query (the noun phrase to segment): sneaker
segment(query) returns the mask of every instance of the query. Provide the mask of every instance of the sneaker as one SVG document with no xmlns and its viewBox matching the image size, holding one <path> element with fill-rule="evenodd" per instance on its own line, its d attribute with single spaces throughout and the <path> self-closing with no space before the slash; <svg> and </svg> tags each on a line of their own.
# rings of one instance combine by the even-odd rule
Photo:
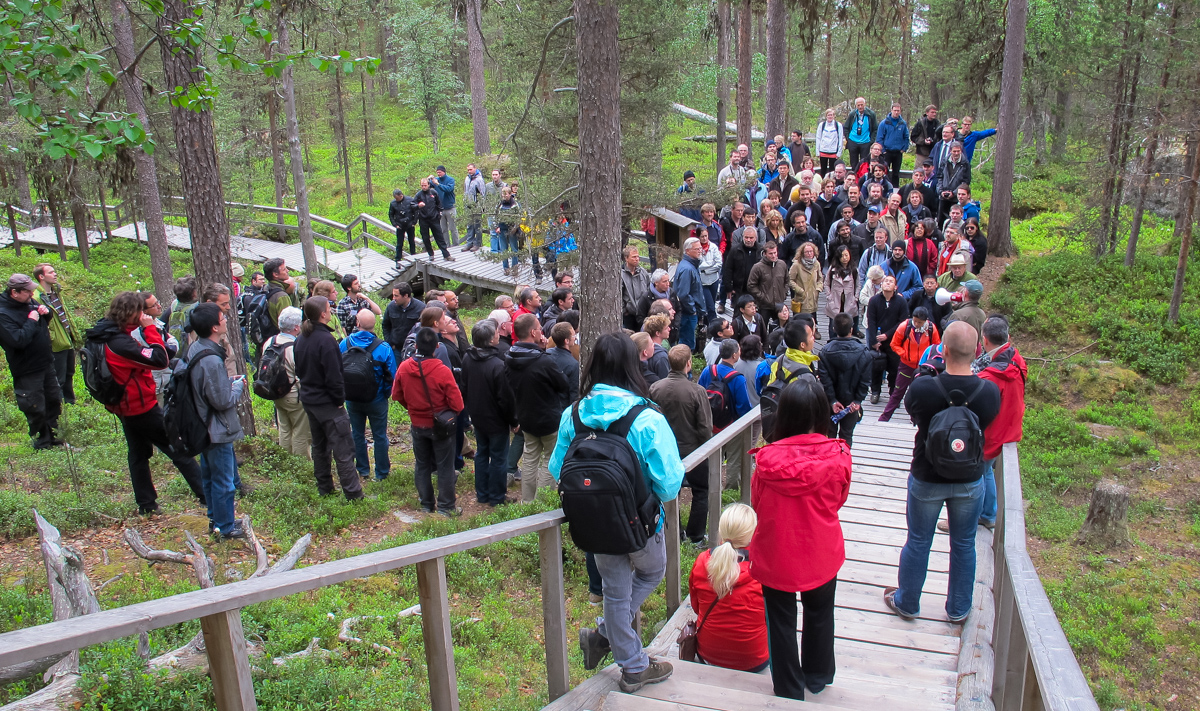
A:
<svg viewBox="0 0 1200 711">
<path fill-rule="evenodd" d="M 646 685 L 662 682 L 669 678 L 673 672 L 673 668 L 670 663 L 651 658 L 649 666 L 641 672 L 635 674 L 623 672 L 618 684 L 621 691 L 628 694 L 636 692 Z"/>
<path fill-rule="evenodd" d="M 435 509 L 427 507 L 422 506 L 421 511 L 426 514 L 433 514 L 435 511 Z"/>
<path fill-rule="evenodd" d="M 898 616 L 905 620 L 912 620 L 916 619 L 916 615 L 912 615 L 901 610 L 895 602 L 894 597 L 898 589 L 895 587 L 889 587 L 884 590 L 883 598 L 888 608 Z"/>
<path fill-rule="evenodd" d="M 444 256 L 444 260 L 449 262 L 453 262 L 456 261 L 456 258 L 448 254 Z"/>
<path fill-rule="evenodd" d="M 138 512 L 139 516 L 148 517 L 158 515 L 162 513 L 160 506 L 156 503 L 152 507 L 146 508 L 139 508 Z"/>
<path fill-rule="evenodd" d="M 878 404 L 880 400 L 880 392 L 872 392 L 870 396 L 870 404 Z"/>
<path fill-rule="evenodd" d="M 706 534 L 697 539 L 688 539 L 689 544 L 698 550 L 703 550 L 708 548 L 708 538 Z"/>
<path fill-rule="evenodd" d="M 223 541 L 231 539 L 245 539 L 247 534 L 240 521 L 235 521 L 229 529 L 228 531 L 222 532 L 218 531 L 218 536 L 219 540 Z"/>
<path fill-rule="evenodd" d="M 603 596 L 592 593 L 589 592 L 589 604 L 596 607 L 601 606 L 603 602 Z"/>
<path fill-rule="evenodd" d="M 579 645 L 584 657 L 584 670 L 594 670 L 611 651 L 609 640 L 592 628 L 581 628 L 579 632 Z"/>
<path fill-rule="evenodd" d="M 980 518 L 977 525 L 984 527 L 990 531 L 994 530 L 995 526 L 995 519 L 991 520 Z"/>
<path fill-rule="evenodd" d="M 436 512 L 440 515 L 447 518 L 455 518 L 460 516 L 463 512 L 462 507 L 455 507 L 452 509 L 440 509 Z"/>
</svg>

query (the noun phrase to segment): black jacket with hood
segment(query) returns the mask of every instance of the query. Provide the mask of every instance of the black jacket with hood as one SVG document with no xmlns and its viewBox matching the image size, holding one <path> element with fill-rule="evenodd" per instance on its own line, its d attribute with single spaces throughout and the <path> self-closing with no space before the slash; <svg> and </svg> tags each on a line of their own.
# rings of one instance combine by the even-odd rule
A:
<svg viewBox="0 0 1200 711">
<path fill-rule="evenodd" d="M 461 379 L 461 389 L 465 405 L 474 426 L 479 433 L 486 435 L 507 434 L 510 428 L 518 424 L 514 395 L 505 371 L 505 357 L 496 347 L 476 348 L 472 347 L 466 351 L 463 361 Z"/>
<path fill-rule="evenodd" d="M 32 299 L 27 303 L 22 303 L 12 298 L 11 293 L 6 291 L 0 295 L 0 346 L 4 351 L 8 367 L 14 378 L 37 372 L 53 367 L 53 360 L 49 324 L 53 311 L 34 320 L 27 315 L 38 308 L 39 303 Z"/>
<path fill-rule="evenodd" d="M 569 386 L 557 363 L 545 350 L 531 343 L 518 341 L 508 351 L 505 369 L 505 375 L 515 396 L 517 419 L 523 431 L 538 437 L 556 433 L 569 393 Z"/>
</svg>

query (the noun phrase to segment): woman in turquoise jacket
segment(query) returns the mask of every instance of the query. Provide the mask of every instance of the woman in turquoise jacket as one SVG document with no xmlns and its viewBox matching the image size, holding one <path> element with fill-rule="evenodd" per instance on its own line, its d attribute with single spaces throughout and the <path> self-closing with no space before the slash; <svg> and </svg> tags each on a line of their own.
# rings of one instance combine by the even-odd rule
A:
<svg viewBox="0 0 1200 711">
<path fill-rule="evenodd" d="M 582 373 L 578 411 L 581 422 L 588 427 L 605 429 L 637 405 L 651 405 L 637 416 L 629 430 L 627 439 L 635 453 L 650 489 L 664 502 L 675 500 L 685 474 L 675 437 L 665 417 L 654 408 L 641 374 L 637 351 L 631 339 L 623 333 L 609 333 L 598 338 L 586 367 Z M 618 686 L 628 694 L 647 684 L 663 681 L 671 675 L 672 667 L 668 662 L 649 659 L 632 624 L 639 608 L 664 577 L 666 565 L 665 541 L 662 520 L 666 517 L 660 516 L 659 527 L 642 550 L 622 555 L 595 554 L 594 561 L 603 585 L 603 616 L 598 618 L 597 629 L 582 628 L 579 634 L 585 669 L 595 669 L 610 651 L 622 671 Z M 562 416 L 556 445 L 549 463 L 550 472 L 558 479 L 568 450 L 575 435 L 572 408 L 567 408 Z"/>
</svg>

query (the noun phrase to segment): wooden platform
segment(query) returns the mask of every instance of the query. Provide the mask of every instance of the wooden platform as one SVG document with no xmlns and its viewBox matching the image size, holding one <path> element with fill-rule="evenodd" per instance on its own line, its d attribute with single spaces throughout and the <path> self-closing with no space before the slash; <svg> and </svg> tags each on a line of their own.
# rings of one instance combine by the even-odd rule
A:
<svg viewBox="0 0 1200 711">
<path fill-rule="evenodd" d="M 518 263 L 516 276 L 505 275 L 502 262 L 491 259 L 490 252 L 483 250 L 474 253 L 463 251 L 462 245 L 448 248 L 455 261 L 447 262 L 439 252 L 432 259 L 423 252 L 404 256 L 396 281 L 413 281 L 419 276 L 428 276 L 461 282 L 482 289 L 511 295 L 518 284 L 527 284 L 543 291 L 553 291 L 554 281 L 548 264 L 539 256 L 541 276 L 536 275 L 528 257 Z M 578 270 L 572 266 L 571 270 L 578 281 Z"/>
</svg>

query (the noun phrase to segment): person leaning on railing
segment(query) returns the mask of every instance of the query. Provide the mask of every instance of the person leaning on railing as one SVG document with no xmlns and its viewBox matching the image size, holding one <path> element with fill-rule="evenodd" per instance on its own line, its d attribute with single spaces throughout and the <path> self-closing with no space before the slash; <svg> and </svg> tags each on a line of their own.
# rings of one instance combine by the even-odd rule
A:
<svg viewBox="0 0 1200 711">
<path fill-rule="evenodd" d="M 753 577 L 762 584 L 771 657 L 772 683 L 777 696 L 803 700 L 805 689 L 816 694 L 833 682 L 835 670 L 834 651 L 834 607 L 837 575 L 845 559 L 845 547 L 838 512 L 847 500 L 851 478 L 851 452 L 843 440 L 829 438 L 830 408 L 823 388 L 812 378 L 799 378 L 786 387 L 780 397 L 774 433 L 763 433 L 771 443 L 755 451 L 757 467 L 752 482 L 752 502 L 761 524 L 749 547 Z M 797 592 L 803 607 L 803 641 L 797 645 Z"/>
<path fill-rule="evenodd" d="M 692 569 L 689 584 L 691 606 L 698 616 L 697 657 L 702 663 L 743 671 L 758 672 L 766 668 L 769 662 L 769 650 L 761 584 L 751 576 L 751 563 L 746 549 L 755 533 L 758 520 L 753 508 L 734 502 L 721 514 L 720 527 L 721 545 L 698 556 Z"/>
</svg>

